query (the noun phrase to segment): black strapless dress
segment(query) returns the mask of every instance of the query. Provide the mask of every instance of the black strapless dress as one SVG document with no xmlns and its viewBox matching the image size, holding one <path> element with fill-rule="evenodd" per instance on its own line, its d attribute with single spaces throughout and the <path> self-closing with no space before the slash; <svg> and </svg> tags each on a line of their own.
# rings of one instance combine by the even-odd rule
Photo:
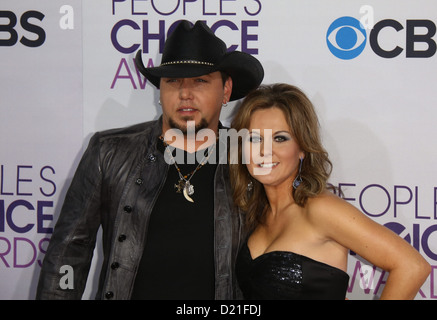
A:
<svg viewBox="0 0 437 320">
<path fill-rule="evenodd" d="M 319 300 L 326 299 L 332 300 L 337 299 L 345 300 L 349 278 L 348 274 L 339 269 L 298 254 L 286 251 L 275 251 L 264 254 L 252 260 L 252 258 L 246 241 L 239 253 L 236 264 L 236 271 L 238 282 L 243 293 L 245 299 L 258 300 L 308 300 L 315 299 Z"/>
</svg>

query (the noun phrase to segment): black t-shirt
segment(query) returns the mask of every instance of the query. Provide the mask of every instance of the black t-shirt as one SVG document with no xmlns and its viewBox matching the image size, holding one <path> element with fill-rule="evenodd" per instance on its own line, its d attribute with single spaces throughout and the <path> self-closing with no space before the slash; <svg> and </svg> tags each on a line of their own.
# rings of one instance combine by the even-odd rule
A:
<svg viewBox="0 0 437 320">
<path fill-rule="evenodd" d="M 216 168 L 216 164 L 207 163 L 196 172 L 190 181 L 194 188 L 194 193 L 191 197 L 195 203 L 187 201 L 182 193 L 177 193 L 175 185 L 180 180 L 175 165 L 170 165 L 168 175 L 162 190 L 152 211 L 148 229 L 146 233 L 146 242 L 143 254 L 136 278 L 133 293 L 131 299 L 214 299 L 215 286 L 214 267 L 214 176 Z M 188 154 L 182 150 L 175 150 L 184 153 L 185 160 L 182 164 L 179 157 L 177 162 L 182 174 L 190 173 L 197 167 L 198 162 L 193 163 L 193 154 Z M 187 155 L 191 161 L 187 163 Z"/>
</svg>

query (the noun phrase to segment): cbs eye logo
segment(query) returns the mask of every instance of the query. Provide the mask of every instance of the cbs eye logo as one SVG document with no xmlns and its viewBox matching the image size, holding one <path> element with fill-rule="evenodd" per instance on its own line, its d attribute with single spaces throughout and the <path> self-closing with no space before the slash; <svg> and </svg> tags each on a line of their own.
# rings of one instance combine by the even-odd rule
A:
<svg viewBox="0 0 437 320">
<path fill-rule="evenodd" d="M 333 22 L 328 29 L 326 37 L 327 45 L 332 54 L 341 59 L 346 60 L 355 58 L 363 52 L 367 41 L 367 35 L 364 28 L 358 19 L 350 17 L 341 17 Z"/>
</svg>

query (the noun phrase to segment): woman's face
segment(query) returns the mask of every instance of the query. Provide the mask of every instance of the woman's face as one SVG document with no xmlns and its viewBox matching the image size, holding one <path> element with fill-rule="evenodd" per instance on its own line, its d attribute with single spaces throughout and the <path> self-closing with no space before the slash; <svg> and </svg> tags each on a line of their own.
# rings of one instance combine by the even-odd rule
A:
<svg viewBox="0 0 437 320">
<path fill-rule="evenodd" d="M 245 140 L 244 149 L 248 170 L 251 175 L 265 186 L 283 186 L 287 188 L 291 188 L 292 181 L 294 180 L 298 172 L 301 157 L 303 158 L 304 154 L 301 150 L 294 137 L 283 113 L 279 108 L 273 107 L 266 109 L 261 109 L 254 112 L 251 117 L 250 121 L 248 138 Z"/>
</svg>

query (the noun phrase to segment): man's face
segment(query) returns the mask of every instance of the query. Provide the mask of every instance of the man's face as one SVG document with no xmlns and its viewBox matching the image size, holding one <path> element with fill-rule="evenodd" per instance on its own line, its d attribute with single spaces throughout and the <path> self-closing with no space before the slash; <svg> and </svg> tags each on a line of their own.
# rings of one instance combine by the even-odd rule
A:
<svg viewBox="0 0 437 320">
<path fill-rule="evenodd" d="M 185 133 L 187 132 L 187 121 L 195 121 L 196 132 L 201 129 L 208 128 L 217 132 L 222 103 L 228 102 L 232 89 L 232 81 L 230 77 L 223 86 L 221 73 L 217 71 L 209 74 L 191 78 L 161 78 L 160 87 L 160 97 L 163 113 L 163 133 L 172 127 L 180 130 Z"/>
</svg>

